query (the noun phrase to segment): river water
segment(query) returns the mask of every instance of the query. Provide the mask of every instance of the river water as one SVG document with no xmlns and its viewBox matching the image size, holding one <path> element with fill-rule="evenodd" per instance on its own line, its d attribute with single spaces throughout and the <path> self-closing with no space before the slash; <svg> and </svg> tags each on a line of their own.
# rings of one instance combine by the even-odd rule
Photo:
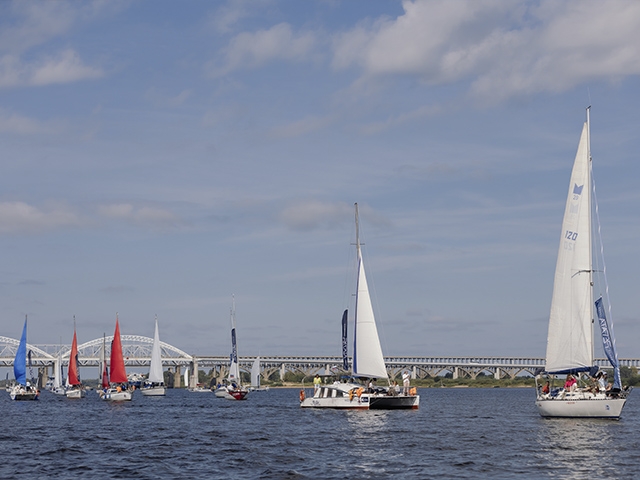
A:
<svg viewBox="0 0 640 480">
<path fill-rule="evenodd" d="M 131 402 L 116 404 L 100 401 L 94 391 L 84 399 L 75 401 L 43 392 L 38 402 L 11 402 L 8 393 L 0 392 L 0 407 L 2 414 L 0 478 L 125 478 L 146 479 L 167 478 L 204 479 L 227 478 L 252 479 L 353 479 L 384 478 L 399 475 L 403 478 L 426 479 L 530 478 L 603 479 L 640 478 L 640 394 L 632 391 L 620 421 L 601 420 L 541 419 L 534 406 L 534 389 L 505 389 L 436 388 L 419 390 L 422 402 L 419 411 L 344 411 L 299 409 L 297 389 L 272 389 L 266 392 L 254 392 L 243 402 L 218 399 L 211 393 L 193 393 L 182 390 L 169 390 L 166 397 L 143 397 L 138 391 Z"/>
</svg>

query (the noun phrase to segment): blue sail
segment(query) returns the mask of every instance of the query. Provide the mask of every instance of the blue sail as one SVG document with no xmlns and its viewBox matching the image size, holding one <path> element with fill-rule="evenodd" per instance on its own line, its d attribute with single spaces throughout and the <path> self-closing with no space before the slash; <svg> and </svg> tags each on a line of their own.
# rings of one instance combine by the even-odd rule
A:
<svg viewBox="0 0 640 480">
<path fill-rule="evenodd" d="M 349 369 L 348 360 L 348 347 L 347 343 L 348 325 L 348 310 L 345 310 L 343 314 L 342 321 L 342 348 L 343 364 L 343 368 L 345 371 Z"/>
<path fill-rule="evenodd" d="M 26 345 L 27 341 L 26 337 L 27 333 L 27 320 L 25 317 L 25 321 L 21 338 L 19 346 L 17 350 L 15 359 L 14 360 L 14 374 L 17 384 L 26 385 L 26 358 L 27 354 L 26 349 Z"/>
<path fill-rule="evenodd" d="M 620 369 L 617 354 L 615 347 L 615 341 L 613 335 L 613 331 L 612 327 L 607 320 L 602 297 L 600 297 L 595 303 L 597 314 L 599 321 L 603 347 L 605 353 L 614 370 L 614 380 L 613 389 L 621 389 Z"/>
</svg>

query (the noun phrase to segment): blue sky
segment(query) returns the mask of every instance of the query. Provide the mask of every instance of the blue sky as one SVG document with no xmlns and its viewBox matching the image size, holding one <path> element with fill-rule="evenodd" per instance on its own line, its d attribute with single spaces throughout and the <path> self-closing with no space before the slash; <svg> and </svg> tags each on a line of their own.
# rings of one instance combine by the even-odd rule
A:
<svg viewBox="0 0 640 480">
<path fill-rule="evenodd" d="M 640 357 L 637 291 L 640 274 L 638 250 L 640 87 L 640 3 L 609 1 L 274 1 L 155 1 L 1 2 L 0 11 L 0 335 L 19 338 L 25 313 L 29 315 L 29 341 L 38 344 L 70 343 L 75 315 L 80 343 L 112 333 L 118 311 L 123 334 L 153 335 L 154 315 L 159 317 L 161 339 L 195 355 L 229 353 L 229 310 L 235 294 L 240 355 L 340 355 L 339 321 L 353 294 L 354 246 L 353 203 L 359 202 L 365 261 L 385 355 L 490 355 L 544 356 L 554 267 L 569 176 L 587 106 L 592 104 L 592 149 L 619 356 Z"/>
</svg>

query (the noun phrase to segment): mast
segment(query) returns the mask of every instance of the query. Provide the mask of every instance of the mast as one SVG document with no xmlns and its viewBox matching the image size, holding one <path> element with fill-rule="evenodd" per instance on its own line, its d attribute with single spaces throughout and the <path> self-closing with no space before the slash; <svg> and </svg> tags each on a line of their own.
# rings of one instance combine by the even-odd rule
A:
<svg viewBox="0 0 640 480">
<path fill-rule="evenodd" d="M 593 287 L 594 283 L 593 278 L 593 262 L 592 239 L 593 228 L 592 223 L 592 197 L 591 193 L 592 185 L 591 177 L 592 173 L 592 160 L 590 142 L 590 110 L 591 106 L 586 107 L 586 133 L 587 139 L 586 143 L 588 163 L 587 174 L 587 186 L 589 193 L 587 198 L 588 204 L 587 208 L 589 213 L 589 225 L 588 248 L 590 253 L 589 258 L 589 277 L 590 281 L 589 298 L 589 304 L 593 307 L 589 310 L 591 315 L 591 330 L 590 335 L 592 340 L 594 337 L 594 314 Z M 592 363 L 595 356 L 595 341 L 591 341 L 591 353 Z"/>
</svg>

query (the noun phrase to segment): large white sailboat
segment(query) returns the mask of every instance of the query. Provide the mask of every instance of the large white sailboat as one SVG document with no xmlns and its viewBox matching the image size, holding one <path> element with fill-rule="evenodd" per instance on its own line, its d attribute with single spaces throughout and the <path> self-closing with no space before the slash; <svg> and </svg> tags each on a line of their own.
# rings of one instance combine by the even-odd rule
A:
<svg viewBox="0 0 640 480">
<path fill-rule="evenodd" d="M 355 303 L 355 320 L 352 374 L 353 378 L 347 382 L 336 381 L 331 384 L 322 384 L 313 390 L 313 396 L 307 396 L 303 389 L 300 393 L 300 406 L 308 408 L 371 409 L 415 409 L 419 407 L 420 396 L 416 394 L 415 388 L 405 393 L 388 386 L 377 386 L 373 384 L 378 380 L 382 380 L 388 384 L 390 383 L 380 343 L 364 267 L 359 236 L 358 206 L 356 202 L 355 207 L 357 269 L 357 283 Z M 343 316 L 343 346 L 346 341 L 346 331 L 347 311 Z M 342 347 L 346 365 L 346 353 Z M 358 383 L 356 379 L 362 382 L 370 381 L 367 383 Z"/>
<path fill-rule="evenodd" d="M 141 388 L 142 394 L 146 396 L 163 396 L 166 392 L 164 381 L 164 376 L 161 355 L 161 347 L 159 337 L 157 315 L 155 321 L 155 327 L 154 340 L 152 348 L 149 374 L 148 377 L 144 382 Z"/>
<path fill-rule="evenodd" d="M 592 241 L 592 204 L 595 198 L 592 181 L 592 166 L 590 148 L 590 109 L 587 109 L 587 117 L 583 127 L 572 171 L 562 227 L 555 274 L 549 322 L 545 370 L 536 377 L 537 389 L 536 404 L 542 417 L 562 417 L 619 418 L 628 394 L 621 386 L 619 365 L 611 322 L 607 319 L 602 296 L 594 303 L 593 298 L 594 272 L 600 271 L 593 266 Z M 595 307 L 605 352 L 614 372 L 614 382 L 612 386 L 596 383 L 595 376 L 602 376 L 594 362 L 593 324 Z M 564 383 L 558 388 L 549 384 L 542 386 L 538 382 L 546 379 L 552 383 L 559 375 Z M 603 266 L 602 274 L 607 273 Z"/>
</svg>

